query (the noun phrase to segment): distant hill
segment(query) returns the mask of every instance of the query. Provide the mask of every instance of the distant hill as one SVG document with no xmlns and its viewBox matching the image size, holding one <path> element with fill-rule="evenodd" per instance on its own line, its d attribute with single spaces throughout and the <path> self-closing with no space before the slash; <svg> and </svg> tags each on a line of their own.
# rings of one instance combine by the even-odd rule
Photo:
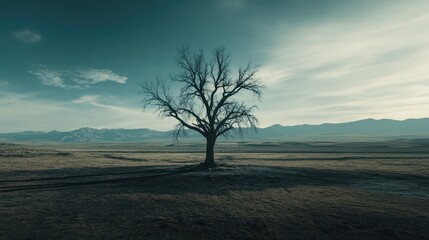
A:
<svg viewBox="0 0 429 240">
<path fill-rule="evenodd" d="M 135 142 L 167 139 L 169 135 L 171 139 L 171 132 L 165 132 L 146 129 L 97 129 L 85 127 L 75 130 L 62 132 L 58 131 L 44 132 L 36 132 L 30 131 L 4 134 L 0 134 L 0 140 L 5 141 L 5 140 L 12 141 L 30 141 L 53 142 L 73 143 L 74 142 Z"/>
<path fill-rule="evenodd" d="M 429 138 L 429 118 L 411 119 L 401 121 L 385 119 L 380 120 L 368 119 L 344 123 L 327 123 L 319 125 L 310 125 L 282 126 L 278 124 L 265 128 L 259 128 L 257 133 L 248 133 L 243 136 L 243 140 L 274 141 L 354 141 L 379 140 Z M 172 131 L 159 131 L 148 129 L 105 129 L 81 128 L 75 130 L 62 132 L 58 131 L 45 132 L 35 131 L 0 134 L 0 141 L 7 142 L 25 142 L 29 141 L 38 142 L 60 142 L 65 143 L 88 142 L 156 142 L 170 140 L 172 139 Z M 196 133 L 190 132 L 188 140 L 199 140 L 202 138 Z M 240 140 L 241 138 L 237 136 L 234 140 Z"/>
<path fill-rule="evenodd" d="M 260 130 L 258 138 L 262 139 L 279 138 L 295 140 L 308 140 L 312 139 L 317 140 L 377 140 L 377 139 L 381 140 L 403 138 L 408 139 L 425 138 L 429 138 L 429 118 L 424 118 L 420 119 L 409 119 L 401 121 L 386 119 L 377 120 L 373 119 L 366 119 L 352 122 L 342 123 L 327 123 L 319 125 L 308 125 L 286 126 L 276 125 Z"/>
</svg>

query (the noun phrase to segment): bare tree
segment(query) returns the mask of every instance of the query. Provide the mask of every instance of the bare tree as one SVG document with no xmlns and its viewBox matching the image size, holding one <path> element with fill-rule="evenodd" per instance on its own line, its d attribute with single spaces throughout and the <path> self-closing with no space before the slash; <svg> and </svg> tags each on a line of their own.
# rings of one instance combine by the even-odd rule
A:
<svg viewBox="0 0 429 240">
<path fill-rule="evenodd" d="M 215 167 L 214 147 L 219 135 L 229 136 L 234 132 L 242 133 L 242 129 L 255 129 L 258 121 L 253 113 L 257 106 L 248 106 L 243 102 L 234 98 L 240 93 L 247 92 L 254 94 L 260 100 L 263 87 L 256 75 L 258 68 L 249 64 L 239 68 L 236 75 L 231 74 L 230 55 L 223 47 L 217 48 L 213 51 L 212 59 L 206 60 L 203 51 L 192 53 L 188 47 L 178 49 L 177 62 L 180 69 L 179 73 L 171 76 L 170 82 L 181 90 L 172 94 L 172 86 L 161 80 L 142 85 L 143 102 L 145 107 L 154 107 L 161 117 L 172 117 L 178 121 L 175 131 L 175 138 L 186 133 L 186 129 L 194 130 L 204 136 L 207 142 L 206 149 L 206 156 L 203 166 L 208 167 Z"/>
</svg>

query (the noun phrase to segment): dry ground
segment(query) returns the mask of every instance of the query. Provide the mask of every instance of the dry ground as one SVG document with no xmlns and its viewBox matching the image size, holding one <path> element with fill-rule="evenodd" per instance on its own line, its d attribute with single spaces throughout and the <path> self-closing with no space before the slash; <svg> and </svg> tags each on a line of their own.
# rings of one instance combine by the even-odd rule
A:
<svg viewBox="0 0 429 240">
<path fill-rule="evenodd" d="M 290 146 L 265 144 L 243 146 L 228 144 L 219 147 L 218 162 L 230 164 L 215 170 L 201 171 L 194 167 L 203 157 L 201 146 L 195 145 L 176 146 L 155 144 L 95 145 L 28 145 L 0 144 L 0 239 L 427 239 L 429 232 L 429 152 L 409 150 L 401 151 L 396 148 L 379 148 L 375 151 L 352 150 L 343 146 L 329 146 L 325 148 L 294 148 Z"/>
</svg>

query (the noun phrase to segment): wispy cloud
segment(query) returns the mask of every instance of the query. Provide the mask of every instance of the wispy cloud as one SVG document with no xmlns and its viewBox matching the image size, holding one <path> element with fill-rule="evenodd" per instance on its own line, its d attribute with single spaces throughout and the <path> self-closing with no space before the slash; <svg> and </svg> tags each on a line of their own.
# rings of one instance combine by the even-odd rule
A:
<svg viewBox="0 0 429 240">
<path fill-rule="evenodd" d="M 60 126 L 63 127 L 68 123 L 67 119 L 70 108 L 59 102 L 51 101 L 40 99 L 39 95 L 33 93 L 29 94 L 0 91 L 0 111 L 2 114 L 0 120 L 0 132 L 30 131 L 35 130 L 52 130 L 49 125 L 56 127 Z M 65 119 L 58 119 L 63 117 Z"/>
<path fill-rule="evenodd" d="M 42 85 L 49 86 L 57 87 L 65 89 L 82 89 L 101 82 L 111 81 L 116 83 L 125 84 L 127 80 L 127 77 L 119 75 L 115 73 L 108 69 L 92 69 L 72 71 L 64 71 L 52 69 L 46 66 L 42 65 L 37 65 L 28 71 L 30 73 L 36 76 L 40 81 Z"/>
<path fill-rule="evenodd" d="M 98 95 L 84 95 L 77 99 L 73 100 L 72 99 L 72 103 L 79 104 L 87 104 L 101 108 L 112 110 L 119 113 L 125 114 L 138 115 L 142 115 L 143 113 L 141 109 L 137 110 L 138 109 L 132 109 L 127 107 L 123 107 L 111 104 L 106 103 L 102 103 L 101 97 Z"/>
<path fill-rule="evenodd" d="M 125 84 L 128 78 L 124 76 L 121 76 L 115 73 L 108 69 L 86 69 L 88 70 L 83 70 L 79 71 L 79 75 L 81 78 L 80 82 L 87 84 L 94 84 L 107 81 L 110 81 L 122 84 Z"/>
<path fill-rule="evenodd" d="M 29 30 L 24 30 L 20 31 L 17 31 L 12 34 L 20 41 L 26 43 L 33 44 L 38 42 L 42 40 L 42 36 L 39 34 L 33 31 Z"/>
<path fill-rule="evenodd" d="M 129 102 L 122 102 L 116 98 L 114 105 L 109 97 L 94 95 L 83 96 L 75 100 L 62 100 L 47 98 L 40 94 L 32 93 L 19 93 L 0 90 L 0 132 L 38 131 L 69 130 L 75 129 L 86 126 L 96 128 L 147 128 L 165 130 L 169 130 L 174 126 L 174 122 L 169 121 L 168 119 L 164 120 L 157 119 L 156 115 L 149 112 L 144 112 L 137 106 L 131 108 Z"/>
<path fill-rule="evenodd" d="M 97 99 L 100 96 L 96 95 L 84 95 L 86 96 L 81 96 L 80 98 L 73 100 L 72 99 L 72 103 L 80 104 L 84 103 L 88 103 L 93 104 L 91 103 L 96 103 Z"/>
<path fill-rule="evenodd" d="M 168 119 L 161 120 L 157 118 L 156 114 L 148 112 L 143 112 L 141 108 L 134 108 L 126 107 L 116 104 L 109 103 L 109 99 L 107 99 L 112 97 L 108 95 L 108 98 L 98 95 L 84 95 L 77 99 L 70 101 L 74 104 L 77 104 L 81 106 L 87 106 L 96 107 L 96 110 L 103 113 L 111 119 L 115 119 L 115 124 L 108 127 L 141 127 L 143 122 L 144 128 L 150 128 L 164 130 L 169 130 L 176 124 L 174 120 Z"/>
<path fill-rule="evenodd" d="M 424 30 L 429 23 L 428 15 L 410 7 L 407 11 L 390 12 L 390 17 L 366 20 L 352 23 L 328 22 L 288 30 L 278 37 L 278 44 L 268 51 L 268 58 L 260 72 L 262 79 L 268 87 L 261 109 L 282 109 L 281 113 L 263 114 L 263 123 L 281 122 L 285 124 L 334 122 L 347 121 L 370 117 L 402 119 L 412 116 L 421 117 L 428 116 L 429 96 L 429 34 Z M 282 99 L 281 104 L 277 99 Z"/>
<path fill-rule="evenodd" d="M 57 87 L 66 89 L 71 88 L 73 88 L 73 86 L 67 85 L 65 83 L 64 78 L 63 78 L 65 74 L 62 72 L 56 70 L 50 69 L 43 65 L 38 65 L 36 68 L 28 70 L 30 71 L 28 72 L 36 76 L 40 81 L 42 85 L 49 86 Z"/>
</svg>

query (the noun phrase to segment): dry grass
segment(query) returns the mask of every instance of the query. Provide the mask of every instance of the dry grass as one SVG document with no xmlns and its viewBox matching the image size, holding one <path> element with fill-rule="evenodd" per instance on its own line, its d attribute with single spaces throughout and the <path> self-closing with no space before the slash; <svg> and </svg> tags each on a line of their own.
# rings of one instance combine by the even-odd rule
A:
<svg viewBox="0 0 429 240">
<path fill-rule="evenodd" d="M 133 145 L 89 147 L 60 145 L 56 146 L 38 146 L 0 145 L 0 238 L 5 239 L 425 239 L 429 234 L 429 154 L 406 153 L 256 153 L 231 150 L 218 154 L 219 161 L 228 163 L 232 166 L 210 171 L 201 171 L 191 167 L 203 158 L 203 153 L 190 149 L 188 153 L 175 151 L 153 151 L 156 145 L 142 150 Z"/>
</svg>

